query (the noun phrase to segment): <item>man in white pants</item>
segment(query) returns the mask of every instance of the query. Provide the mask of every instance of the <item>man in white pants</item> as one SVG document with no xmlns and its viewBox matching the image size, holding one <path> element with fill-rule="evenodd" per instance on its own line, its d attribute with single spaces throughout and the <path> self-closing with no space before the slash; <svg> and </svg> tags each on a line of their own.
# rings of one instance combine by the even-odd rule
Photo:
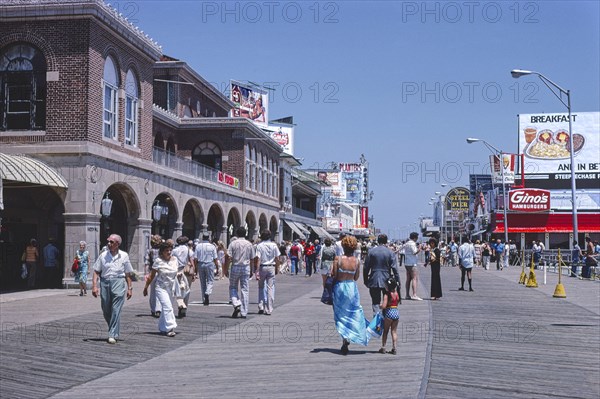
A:
<svg viewBox="0 0 600 399">
<path fill-rule="evenodd" d="M 256 257 L 254 258 L 256 267 L 256 274 L 259 279 L 258 288 L 258 314 L 272 315 L 275 293 L 275 276 L 278 272 L 280 264 L 279 256 L 280 252 L 278 246 L 271 241 L 271 232 L 266 229 L 261 232 L 260 237 L 261 241 L 256 248 Z"/>
<path fill-rule="evenodd" d="M 251 242 L 245 239 L 247 230 L 243 227 L 238 227 L 235 234 L 238 238 L 230 243 L 226 255 L 226 264 L 231 264 L 229 275 L 229 289 L 231 302 L 234 308 L 231 318 L 237 318 L 241 313 L 241 318 L 246 318 L 248 310 L 249 281 L 251 262 L 256 257 L 255 252 L 255 248 Z"/>
<path fill-rule="evenodd" d="M 209 304 L 209 296 L 211 295 L 214 281 L 215 271 L 218 266 L 218 257 L 216 247 L 209 241 L 210 235 L 206 231 L 202 236 L 203 241 L 195 247 L 195 259 L 199 276 L 203 298 L 203 305 L 208 306 Z"/>
</svg>

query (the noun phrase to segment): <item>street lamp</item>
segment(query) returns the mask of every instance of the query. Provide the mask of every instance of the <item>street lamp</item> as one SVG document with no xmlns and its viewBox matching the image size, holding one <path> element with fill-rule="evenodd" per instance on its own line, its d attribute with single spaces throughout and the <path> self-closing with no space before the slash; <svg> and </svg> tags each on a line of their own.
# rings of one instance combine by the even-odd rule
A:
<svg viewBox="0 0 600 399">
<path fill-rule="evenodd" d="M 507 204 L 505 188 L 505 183 L 503 157 L 503 151 L 499 150 L 484 140 L 475 138 L 467 138 L 466 140 L 469 144 L 477 142 L 481 142 L 490 150 L 499 157 L 499 162 L 501 170 L 502 187 L 503 205 L 504 232 L 505 238 L 505 244 L 508 245 L 508 232 L 507 209 Z"/>
<path fill-rule="evenodd" d="M 578 240 L 578 226 L 576 200 L 576 181 L 575 174 L 574 151 L 572 131 L 571 105 L 570 90 L 566 90 L 561 87 L 545 76 L 538 72 L 518 69 L 515 69 L 511 71 L 512 78 L 518 78 L 527 75 L 537 75 L 540 79 L 559 100 L 564 105 L 567 107 L 568 113 L 570 157 L 571 190 L 572 213 L 572 217 L 574 240 Z M 566 97 L 567 101 L 566 104 L 562 97 L 563 93 Z M 550 85 L 557 89 L 559 94 L 556 93 Z"/>
</svg>

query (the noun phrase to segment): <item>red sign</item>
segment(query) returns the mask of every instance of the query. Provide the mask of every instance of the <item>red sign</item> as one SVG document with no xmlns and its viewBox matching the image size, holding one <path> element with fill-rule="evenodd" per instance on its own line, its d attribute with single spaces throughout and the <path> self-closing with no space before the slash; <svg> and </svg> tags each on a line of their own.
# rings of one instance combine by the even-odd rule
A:
<svg viewBox="0 0 600 399">
<path fill-rule="evenodd" d="M 239 188 L 239 179 L 219 171 L 218 174 L 218 180 L 219 182 L 235 188 Z"/>
<path fill-rule="evenodd" d="M 368 207 L 362 207 L 361 210 L 361 227 L 367 228 L 369 227 L 368 216 Z"/>
<path fill-rule="evenodd" d="M 509 192 L 509 210 L 513 211 L 528 212 L 541 212 L 550 210 L 550 192 L 546 190 L 536 189 L 519 189 L 517 190 L 513 190 Z"/>
</svg>

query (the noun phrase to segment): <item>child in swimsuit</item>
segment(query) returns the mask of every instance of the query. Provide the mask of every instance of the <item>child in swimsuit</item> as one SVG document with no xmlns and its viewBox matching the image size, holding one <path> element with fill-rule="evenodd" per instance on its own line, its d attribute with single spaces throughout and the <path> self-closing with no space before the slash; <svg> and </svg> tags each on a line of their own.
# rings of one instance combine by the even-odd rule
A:
<svg viewBox="0 0 600 399">
<path fill-rule="evenodd" d="M 391 276 L 386 282 L 386 286 L 381 305 L 380 305 L 384 319 L 384 330 L 382 336 L 382 346 L 379 351 L 379 353 L 388 353 L 396 356 L 397 334 L 397 329 L 399 322 L 399 315 L 398 306 L 400 299 L 397 290 L 397 281 Z M 391 329 L 392 341 L 392 349 L 386 352 L 385 348 L 388 334 Z"/>
</svg>

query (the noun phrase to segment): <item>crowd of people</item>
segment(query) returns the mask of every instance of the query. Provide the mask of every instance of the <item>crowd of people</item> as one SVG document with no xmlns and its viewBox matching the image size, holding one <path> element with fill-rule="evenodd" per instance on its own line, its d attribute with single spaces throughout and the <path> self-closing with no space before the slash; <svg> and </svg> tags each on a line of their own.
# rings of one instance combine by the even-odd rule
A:
<svg viewBox="0 0 600 399">
<path fill-rule="evenodd" d="M 459 266 L 461 273 L 459 291 L 474 291 L 472 269 L 479 266 L 488 271 L 490 264 L 496 263 L 496 270 L 502 270 L 509 266 L 511 253 L 517 250 L 512 242 L 504 243 L 500 239 L 490 242 L 464 240 L 458 245 L 453 239 L 448 243 L 431 238 L 426 242 L 418 243 L 419 233 L 411 233 L 408 240 L 394 243 L 390 242 L 385 234 L 379 235 L 375 241 L 359 240 L 350 235 L 340 234 L 337 241 L 326 237 L 322 245 L 320 239 L 275 243 L 269 230 L 261 231 L 259 239 L 254 242 L 246 239 L 246 228 L 239 227 L 227 248 L 222 242 L 211 241 L 209 233 L 202 234 L 202 240 L 191 240 L 182 235 L 176 241 L 163 239 L 156 235 L 151 237 L 151 248 L 147 251 L 143 295 L 148 296 L 151 315 L 158 318 L 158 331 L 169 338 L 176 335 L 177 319 L 185 318 L 193 282 L 199 280 L 199 290 L 204 306 L 209 306 L 215 278 L 229 278 L 229 301 L 232 308 L 231 318 L 246 318 L 249 310 L 249 280 L 254 277 L 258 282 L 258 314 L 270 316 L 273 312 L 275 300 L 275 276 L 280 273 L 309 276 L 321 274 L 324 289 L 328 276 L 335 279 L 332 289 L 334 323 L 342 339 L 341 354 L 347 354 L 351 343 L 367 345 L 371 337 L 360 299 L 357 283 L 362 270 L 364 285 L 368 288 L 371 299 L 373 318 L 382 317 L 382 343 L 379 353 L 397 354 L 397 328 L 400 315 L 397 307 L 402 303 L 400 267 L 404 266 L 406 274 L 404 299 L 419 301 L 423 300 L 417 295 L 420 264 L 431 268 L 430 298 L 437 301 L 443 297 L 440 271 L 443 266 Z M 95 297 L 100 296 L 103 314 L 109 328 L 108 343 L 116 343 L 119 337 L 119 319 L 124 300 L 131 298 L 133 271 L 127 253 L 119 249 L 121 238 L 113 233 L 93 266 L 92 293 Z M 574 242 L 573 257 L 577 253 L 584 265 L 592 265 L 587 259 L 595 259 L 600 248 L 587 238 L 585 252 Z M 87 272 L 88 255 L 82 241 L 76 255 L 86 265 L 80 269 L 82 274 Z M 536 261 L 540 243 L 533 242 L 531 252 L 532 258 Z M 390 334 L 392 343 L 391 351 L 385 348 Z M 81 295 L 85 295 L 85 284 L 81 284 Z M 87 277 L 75 276 L 81 282 Z M 178 307 L 177 317 L 173 305 Z"/>
</svg>

